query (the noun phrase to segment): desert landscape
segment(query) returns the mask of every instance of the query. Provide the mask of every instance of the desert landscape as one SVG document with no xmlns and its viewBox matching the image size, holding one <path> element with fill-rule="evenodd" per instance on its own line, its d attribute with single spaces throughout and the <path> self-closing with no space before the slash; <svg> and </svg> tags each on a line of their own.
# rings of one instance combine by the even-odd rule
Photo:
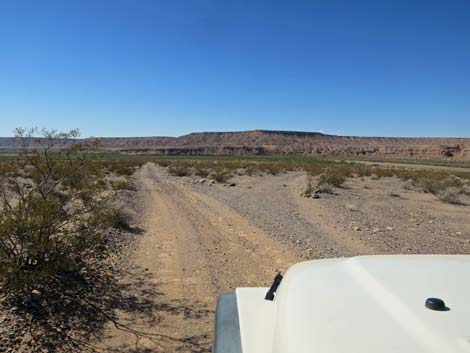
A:
<svg viewBox="0 0 470 353">
<path fill-rule="evenodd" d="M 470 353 L 470 284 L 470 172 L 470 1 L 157 1 L 105 0 L 37 1 L 0 0 L 0 353 L 439 353 Z"/>
<path fill-rule="evenodd" d="M 463 254 L 470 254 L 470 207 L 444 203 L 434 195 L 410 188 L 407 183 L 396 178 L 355 178 L 347 181 L 343 187 L 334 189 L 334 194 L 323 194 L 317 199 L 303 195 L 308 176 L 303 172 L 286 172 L 278 174 L 237 175 L 224 184 L 195 176 L 171 176 L 165 168 L 149 163 L 136 173 L 136 181 L 141 191 L 144 234 L 134 254 L 135 271 L 159 284 L 161 295 L 155 298 L 157 305 L 168 304 L 186 308 L 180 312 L 163 309 L 155 314 L 162 321 L 156 326 L 141 318 L 123 316 L 122 321 L 131 327 L 139 327 L 145 334 L 141 336 L 112 327 L 102 344 L 118 351 L 129 351 L 138 347 L 143 351 L 157 351 L 161 345 L 161 351 L 210 352 L 213 326 L 213 318 L 217 294 L 246 286 L 268 286 L 275 274 L 302 260 L 372 254 Z"/>
<path fill-rule="evenodd" d="M 173 177 L 165 169 L 154 164 L 145 164 L 136 176 L 144 206 L 142 212 L 144 233 L 131 263 L 137 264 L 141 275 L 148 276 L 160 285 L 161 296 L 154 299 L 158 302 L 185 308 L 175 312 L 163 309 L 155 314 L 161 319 L 158 327 L 141 318 L 122 316 L 126 325 L 140 328 L 148 334 L 140 337 L 112 326 L 103 344 L 119 351 L 141 351 L 210 352 L 213 326 L 213 318 L 217 294 L 246 286 L 268 286 L 277 272 L 283 272 L 297 261 L 325 258 L 373 254 L 466 254 L 470 253 L 470 207 L 445 203 L 433 195 L 410 189 L 406 182 L 393 177 L 374 181 L 371 177 L 348 180 L 343 187 L 334 189 L 334 194 L 323 194 L 317 199 L 303 195 L 308 176 L 303 172 L 287 172 L 274 175 L 264 173 L 251 176 L 239 175 L 231 178 L 227 184 L 214 183 L 196 176 Z"/>
<path fill-rule="evenodd" d="M 177 137 L 137 137 L 115 138 L 99 138 L 101 151 L 108 151 L 132 154 L 169 155 L 203 155 L 248 156 L 257 156 L 261 155 L 272 156 L 286 155 L 291 156 L 355 157 L 384 158 L 404 158 L 428 160 L 463 161 L 470 161 L 470 138 L 421 138 L 344 136 L 328 135 L 317 132 L 285 131 L 267 130 L 253 130 L 236 132 L 210 132 L 192 133 Z M 18 142 L 13 138 L 0 138 L 0 151 L 14 150 L 19 148 Z"/>
<path fill-rule="evenodd" d="M 85 265 L 76 275 L 71 272 L 65 289 L 49 293 L 45 284 L 28 287 L 26 297 L 2 297 L 0 352 L 44 352 L 67 351 L 100 352 L 211 352 L 216 299 L 219 294 L 239 287 L 268 286 L 277 272 L 283 273 L 298 261 L 372 254 L 470 254 L 470 169 L 456 166 L 412 164 L 285 157 L 275 159 L 213 156 L 184 158 L 149 156 L 143 158 L 121 154 L 112 159 L 102 157 L 91 159 L 84 175 L 90 176 L 90 185 L 103 184 L 97 195 L 112 193 L 111 213 L 100 213 L 102 239 L 99 246 L 87 249 Z M 14 181 L 37 183 L 37 176 L 28 171 L 35 162 L 11 161 L 11 155 L 1 162 L 4 186 Z M 88 187 L 79 185 L 80 194 Z M 4 187 L 2 197 L 9 196 Z M 57 158 L 57 168 L 63 163 Z"/>
</svg>

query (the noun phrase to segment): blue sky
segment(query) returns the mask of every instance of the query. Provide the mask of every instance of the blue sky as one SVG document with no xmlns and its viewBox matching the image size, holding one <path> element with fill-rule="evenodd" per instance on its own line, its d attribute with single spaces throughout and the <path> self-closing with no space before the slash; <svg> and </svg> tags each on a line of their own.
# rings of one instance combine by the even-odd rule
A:
<svg viewBox="0 0 470 353">
<path fill-rule="evenodd" d="M 68 129 L 78 127 L 84 136 L 132 136 L 179 135 L 195 131 L 218 131 L 262 129 L 321 131 L 334 134 L 373 136 L 470 136 L 470 1 L 400 1 L 334 1 L 321 1 L 125 0 L 29 0 L 0 0 L 0 136 L 8 136 L 16 126 L 32 126 Z"/>
</svg>

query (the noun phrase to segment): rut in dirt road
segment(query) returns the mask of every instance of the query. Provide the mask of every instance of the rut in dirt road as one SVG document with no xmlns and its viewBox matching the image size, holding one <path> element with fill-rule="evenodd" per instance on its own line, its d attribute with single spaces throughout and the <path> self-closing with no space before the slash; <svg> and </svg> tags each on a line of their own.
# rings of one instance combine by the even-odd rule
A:
<svg viewBox="0 0 470 353">
<path fill-rule="evenodd" d="M 145 231 L 134 253 L 130 259 L 133 269 L 128 276 L 133 277 L 132 273 L 139 273 L 148 286 L 149 300 L 155 301 L 153 320 L 149 320 L 149 313 L 140 317 L 130 317 L 123 312 L 118 313 L 118 321 L 122 326 L 110 326 L 101 345 L 106 351 L 125 352 L 211 352 L 213 321 L 217 295 L 223 292 L 233 290 L 237 287 L 269 285 L 277 271 L 284 271 L 298 260 L 296 256 L 238 214 L 212 198 L 189 189 L 165 176 L 161 169 L 152 164 L 147 164 L 139 171 L 137 176 L 144 206 L 142 217 Z M 132 279 L 123 277 L 124 282 Z"/>
</svg>

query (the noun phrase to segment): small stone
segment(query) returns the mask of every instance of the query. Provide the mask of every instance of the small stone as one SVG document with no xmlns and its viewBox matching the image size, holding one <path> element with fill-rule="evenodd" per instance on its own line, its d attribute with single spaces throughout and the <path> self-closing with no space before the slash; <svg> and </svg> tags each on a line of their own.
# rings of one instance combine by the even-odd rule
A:
<svg viewBox="0 0 470 353">
<path fill-rule="evenodd" d="M 386 231 L 387 230 L 391 231 L 395 229 L 392 227 L 386 227 Z"/>
<path fill-rule="evenodd" d="M 353 212 L 358 211 L 358 208 L 354 205 L 350 204 L 346 206 L 349 211 Z"/>
<path fill-rule="evenodd" d="M 361 228 L 357 226 L 353 228 L 355 229 L 353 230 L 357 231 L 361 231 Z"/>
</svg>

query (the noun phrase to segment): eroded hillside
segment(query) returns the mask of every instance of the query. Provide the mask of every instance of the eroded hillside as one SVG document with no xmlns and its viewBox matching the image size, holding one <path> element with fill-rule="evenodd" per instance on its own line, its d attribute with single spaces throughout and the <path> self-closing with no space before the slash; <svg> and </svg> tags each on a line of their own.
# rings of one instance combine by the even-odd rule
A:
<svg viewBox="0 0 470 353">
<path fill-rule="evenodd" d="M 119 151 L 129 153 L 169 155 L 239 155 L 243 156 L 258 155 L 290 155 L 313 156 L 355 157 L 395 158 L 436 159 L 466 161 L 470 161 L 470 138 L 417 138 L 383 137 L 360 137 L 327 135 L 313 132 L 278 131 L 255 130 L 238 132 L 209 132 L 193 133 L 177 137 L 143 137 L 101 138 L 101 149 L 109 151 Z M 11 150 L 19 147 L 14 138 L 0 138 L 0 150 Z"/>
</svg>

